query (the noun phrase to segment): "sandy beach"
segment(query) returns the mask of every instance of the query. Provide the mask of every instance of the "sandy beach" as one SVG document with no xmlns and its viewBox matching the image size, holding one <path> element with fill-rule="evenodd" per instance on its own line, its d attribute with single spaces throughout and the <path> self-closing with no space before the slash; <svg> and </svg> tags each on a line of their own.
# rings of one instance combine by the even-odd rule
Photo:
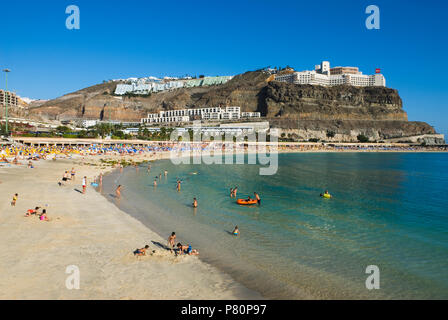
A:
<svg viewBox="0 0 448 320">
<path fill-rule="evenodd" d="M 0 168 L 0 299 L 254 299 L 261 298 L 258 294 L 250 291 L 213 267 L 192 256 L 176 257 L 154 243 L 166 244 L 166 239 L 162 238 L 135 219 L 123 212 L 93 189 L 90 184 L 93 178 L 112 169 L 111 167 L 91 165 L 99 162 L 99 157 L 83 157 L 33 162 L 35 168 L 28 168 L 23 160 L 23 165 Z M 66 273 L 66 267 L 76 265 L 80 271 L 80 290 L 66 288 L 66 279 L 71 275 Z M 27 210 L 38 206 L 46 208 L 50 222 L 40 221 L 36 216 L 24 217 Z M 64 171 L 76 168 L 76 182 L 68 181 L 65 186 L 58 186 Z M 151 256 L 135 257 L 132 252 L 137 248 L 143 248 L 147 243 L 150 247 Z M 87 176 L 89 185 L 85 195 L 80 193 L 82 176 Z M 19 194 L 16 207 L 9 205 L 15 192 Z M 147 154 L 133 157 L 134 161 L 149 159 Z"/>
</svg>

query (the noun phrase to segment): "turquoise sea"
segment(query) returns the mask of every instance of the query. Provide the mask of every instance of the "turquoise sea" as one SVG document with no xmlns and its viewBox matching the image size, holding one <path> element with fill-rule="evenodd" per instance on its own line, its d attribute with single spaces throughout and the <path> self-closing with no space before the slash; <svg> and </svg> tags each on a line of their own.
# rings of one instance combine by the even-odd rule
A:
<svg viewBox="0 0 448 320">
<path fill-rule="evenodd" d="M 448 153 L 298 153 L 294 154 L 279 154 L 279 166 L 277 174 L 270 176 L 259 176 L 259 165 L 240 164 L 226 165 L 175 165 L 169 160 L 152 162 L 150 172 L 142 165 L 138 171 L 127 167 L 122 174 L 116 171 L 104 179 L 103 194 L 112 201 L 117 202 L 112 196 L 116 184 L 124 185 L 123 198 L 117 205 L 166 239 L 174 230 L 180 242 L 190 244 L 199 250 L 201 259 L 221 269 L 246 286 L 271 299 L 448 299 Z M 230 188 L 238 185 L 238 198 L 244 198 L 256 191 L 262 198 L 261 206 L 239 206 L 229 195 Z M 366 269 L 370 264 L 378 266 L 380 273 L 380 289 L 368 290 L 365 284 L 367 278 Z M 322 199 L 318 195 L 326 189 L 333 195 L 333 199 Z M 236 224 L 242 233 L 237 237 L 230 234 Z M 181 192 L 176 191 L 176 178 L 183 180 Z M 154 177 L 163 174 L 156 189 L 153 185 Z M 194 196 L 198 199 L 199 208 L 194 209 L 191 205 Z M 168 177 L 164 177 L 163 171 L 168 170 Z"/>
</svg>

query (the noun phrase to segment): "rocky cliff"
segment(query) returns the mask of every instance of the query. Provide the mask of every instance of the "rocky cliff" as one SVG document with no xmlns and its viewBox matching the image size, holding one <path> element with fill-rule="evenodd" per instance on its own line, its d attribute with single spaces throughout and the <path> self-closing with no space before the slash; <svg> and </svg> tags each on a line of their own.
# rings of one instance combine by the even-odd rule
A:
<svg viewBox="0 0 448 320">
<path fill-rule="evenodd" d="M 435 133 L 434 129 L 426 123 L 407 121 L 407 113 L 403 110 L 402 101 L 396 89 L 378 87 L 364 87 L 342 86 L 327 87 L 307 85 L 298 85 L 274 81 L 270 81 L 269 74 L 261 71 L 255 71 L 238 75 L 225 84 L 217 86 L 190 88 L 183 88 L 142 97 L 120 97 L 112 95 L 117 83 L 105 83 L 84 89 L 47 102 L 40 106 L 30 109 L 30 113 L 43 118 L 54 119 L 90 118 L 107 120 L 138 121 L 149 112 L 172 109 L 210 107 L 240 106 L 243 111 L 258 111 L 274 125 L 289 133 L 293 133 L 302 139 L 318 138 L 322 140 L 329 130 L 335 133 L 334 139 L 345 141 L 355 141 L 358 134 L 363 134 L 375 140 L 404 137 Z"/>
</svg>

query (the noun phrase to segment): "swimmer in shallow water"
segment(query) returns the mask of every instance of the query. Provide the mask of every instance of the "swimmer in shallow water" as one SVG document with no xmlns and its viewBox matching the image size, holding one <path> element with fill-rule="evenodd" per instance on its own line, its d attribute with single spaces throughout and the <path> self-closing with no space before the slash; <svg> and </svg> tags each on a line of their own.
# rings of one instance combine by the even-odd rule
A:
<svg viewBox="0 0 448 320">
<path fill-rule="evenodd" d="M 193 202 L 192 204 L 194 208 L 197 208 L 198 206 L 198 202 L 196 198 L 195 199 L 194 197 Z"/>
<path fill-rule="evenodd" d="M 233 197 L 235 197 L 236 199 L 238 187 L 235 187 L 233 190 Z"/>
<path fill-rule="evenodd" d="M 328 190 L 325 190 L 324 194 L 321 193 L 320 196 L 321 197 L 331 198 L 332 197 L 329 193 Z"/>
<path fill-rule="evenodd" d="M 255 191 L 254 193 L 255 199 L 256 199 L 258 204 L 260 205 L 261 204 L 261 200 L 259 196 Z"/>
<path fill-rule="evenodd" d="M 117 198 L 120 198 L 121 196 L 121 191 L 122 187 L 120 184 L 116 189 L 116 194 Z"/>
<path fill-rule="evenodd" d="M 235 227 L 232 233 L 233 233 L 234 236 L 238 236 L 239 235 L 239 231 L 238 226 L 235 226 Z"/>
</svg>

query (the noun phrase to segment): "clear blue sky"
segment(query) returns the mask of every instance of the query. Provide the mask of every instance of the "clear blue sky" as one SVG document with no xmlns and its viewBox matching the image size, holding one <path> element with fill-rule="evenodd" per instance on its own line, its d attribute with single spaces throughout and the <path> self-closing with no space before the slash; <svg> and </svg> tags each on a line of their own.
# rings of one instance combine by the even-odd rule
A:
<svg viewBox="0 0 448 320">
<path fill-rule="evenodd" d="M 447 1 L 437 0 L 415 1 L 355 0 L 349 1 L 315 0 L 311 1 L 255 0 L 125 1 L 75 1 L 41 1 L 2 1 L 0 24 L 2 39 L 0 43 L 0 68 L 11 68 L 9 87 L 20 95 L 31 98 L 50 99 L 110 79 L 146 76 L 189 75 L 231 75 L 268 66 L 291 66 L 299 70 L 310 70 L 322 60 L 329 60 L 332 66 L 341 65 L 357 66 L 366 74 L 373 73 L 376 67 L 381 68 L 389 87 L 398 89 L 410 120 L 422 120 L 434 125 L 438 131 L 448 134 L 448 96 L 446 70 L 448 28 L 446 18 L 448 11 Z M 81 30 L 69 30 L 65 28 L 65 8 L 72 4 L 79 6 L 81 14 Z M 365 9 L 370 3 L 380 7 L 381 30 L 368 30 L 365 26 Z M 0 78 L 0 87 L 4 89 L 5 81 L 3 73 Z"/>
</svg>

